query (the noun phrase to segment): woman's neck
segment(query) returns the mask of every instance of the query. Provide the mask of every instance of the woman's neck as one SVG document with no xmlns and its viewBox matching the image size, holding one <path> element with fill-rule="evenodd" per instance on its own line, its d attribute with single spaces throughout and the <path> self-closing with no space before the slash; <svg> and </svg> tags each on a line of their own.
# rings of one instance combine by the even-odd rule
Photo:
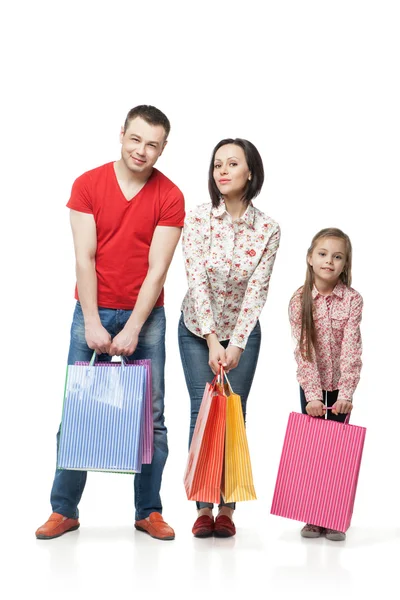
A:
<svg viewBox="0 0 400 600">
<path fill-rule="evenodd" d="M 227 211 L 230 215 L 233 221 L 240 219 L 243 216 L 247 209 L 247 205 L 240 199 L 242 198 L 238 196 L 234 198 L 224 197 L 225 206 Z"/>
</svg>

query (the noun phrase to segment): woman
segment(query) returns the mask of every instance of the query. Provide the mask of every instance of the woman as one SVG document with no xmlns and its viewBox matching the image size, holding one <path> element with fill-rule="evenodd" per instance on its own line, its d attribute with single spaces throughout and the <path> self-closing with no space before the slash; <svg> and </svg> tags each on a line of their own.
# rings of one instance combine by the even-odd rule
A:
<svg viewBox="0 0 400 600">
<path fill-rule="evenodd" d="M 209 170 L 209 191 L 212 202 L 197 206 L 188 216 L 184 224 L 183 247 L 189 289 L 182 304 L 182 314 L 179 324 L 179 343 L 181 358 L 191 402 L 190 444 L 206 383 L 210 381 L 222 364 L 230 375 L 230 382 L 235 392 L 241 396 L 244 417 L 247 401 L 256 367 L 261 339 L 261 331 L 258 319 L 266 300 L 271 273 L 279 243 L 280 234 L 279 225 L 252 205 L 252 201 L 260 193 L 264 179 L 263 164 L 259 153 L 252 143 L 243 139 L 225 139 L 218 143 L 213 152 Z M 232 518 L 235 507 L 234 503 L 225 504 L 221 499 L 218 515 L 214 523 L 212 503 L 197 502 L 198 516 L 191 532 L 197 537 L 207 537 L 213 534 L 222 537 L 233 536 L 236 531 Z"/>
</svg>

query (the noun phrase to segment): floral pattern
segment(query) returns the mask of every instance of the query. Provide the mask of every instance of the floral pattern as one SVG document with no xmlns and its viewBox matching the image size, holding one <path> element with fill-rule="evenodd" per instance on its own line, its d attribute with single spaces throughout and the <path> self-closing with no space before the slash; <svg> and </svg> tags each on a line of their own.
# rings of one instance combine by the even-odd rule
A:
<svg viewBox="0 0 400 600">
<path fill-rule="evenodd" d="M 331 296 L 323 297 L 314 286 L 312 294 L 313 300 L 313 313 L 317 339 L 317 351 L 314 355 L 312 362 L 303 359 L 300 352 L 299 343 L 301 328 L 301 302 L 302 288 L 296 291 L 290 302 L 289 313 L 293 334 L 297 342 L 295 352 L 297 364 L 297 378 L 305 393 L 306 401 L 323 400 L 322 390 L 332 391 L 339 389 L 338 399 L 351 400 L 359 380 L 362 363 L 361 359 L 362 347 L 360 328 L 362 313 L 363 301 L 361 296 L 358 292 L 339 281 L 333 291 Z"/>
<path fill-rule="evenodd" d="M 242 217 L 233 222 L 222 200 L 218 208 L 212 207 L 211 203 L 201 204 L 188 214 L 185 220 L 183 235 L 183 248 L 187 278 L 189 288 L 182 304 L 185 325 L 194 334 L 202 337 L 210 333 L 215 333 L 220 341 L 229 339 L 231 344 L 244 349 L 250 334 L 256 324 L 266 300 L 271 275 L 280 238 L 280 230 L 277 223 L 250 204 Z"/>
</svg>

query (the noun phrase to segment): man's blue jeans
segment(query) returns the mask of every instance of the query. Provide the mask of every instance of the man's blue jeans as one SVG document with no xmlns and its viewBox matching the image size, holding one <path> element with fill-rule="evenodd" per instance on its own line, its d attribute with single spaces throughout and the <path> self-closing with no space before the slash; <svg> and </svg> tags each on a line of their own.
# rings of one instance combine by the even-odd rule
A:
<svg viewBox="0 0 400 600">
<path fill-rule="evenodd" d="M 208 364 L 209 352 L 206 340 L 193 334 L 184 324 L 183 315 L 181 315 L 178 328 L 178 336 L 181 359 L 191 403 L 191 416 L 189 438 L 189 446 L 192 438 L 206 383 L 212 381 L 214 375 Z M 246 415 L 246 406 L 257 364 L 261 341 L 261 328 L 258 321 L 250 335 L 245 349 L 240 359 L 238 366 L 229 373 L 229 380 L 235 393 L 240 394 L 244 419 Z M 197 502 L 197 508 L 213 508 L 211 503 Z M 235 503 L 225 503 L 221 500 L 220 506 L 225 506 L 235 509 Z M 220 343 L 225 347 L 229 345 L 229 340 Z"/>
<path fill-rule="evenodd" d="M 143 465 L 141 473 L 135 475 L 134 483 L 135 495 L 135 520 L 145 519 L 152 512 L 162 512 L 160 493 L 162 475 L 168 454 L 167 430 L 164 424 L 164 377 L 165 355 L 165 313 L 163 307 L 156 307 L 150 314 L 140 333 L 138 346 L 129 360 L 152 359 L 152 388 L 154 435 L 154 455 L 151 465 Z M 51 495 L 52 510 L 69 518 L 79 518 L 78 506 L 86 483 L 87 471 L 60 470 L 56 469 Z M 85 337 L 84 320 L 81 305 L 77 302 L 72 322 L 68 364 L 72 365 L 77 361 L 90 361 L 93 351 L 87 345 Z M 133 311 L 99 308 L 99 313 L 102 324 L 113 338 L 122 330 Z M 111 356 L 102 353 L 97 360 L 107 362 L 111 361 Z M 57 450 L 59 439 L 59 431 L 57 437 Z"/>
</svg>

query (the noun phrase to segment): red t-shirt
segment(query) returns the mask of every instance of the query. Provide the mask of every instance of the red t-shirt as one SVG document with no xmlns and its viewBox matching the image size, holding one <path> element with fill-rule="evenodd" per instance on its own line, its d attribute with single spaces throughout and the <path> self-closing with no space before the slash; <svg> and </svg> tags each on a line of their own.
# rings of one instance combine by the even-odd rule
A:
<svg viewBox="0 0 400 600">
<path fill-rule="evenodd" d="M 134 307 L 139 291 L 148 271 L 148 255 L 154 231 L 157 226 L 183 227 L 184 218 L 184 199 L 181 191 L 165 176 L 155 168 L 148 181 L 132 200 L 127 201 L 118 183 L 114 169 L 114 163 L 108 163 L 102 166 L 87 172 L 77 178 L 73 185 L 70 199 L 67 204 L 70 209 L 94 215 L 97 231 L 96 269 L 98 288 L 98 306 L 108 308 L 129 310 Z M 163 306 L 164 290 L 163 289 L 155 306 Z M 79 299 L 76 287 L 75 298 Z"/>
</svg>

